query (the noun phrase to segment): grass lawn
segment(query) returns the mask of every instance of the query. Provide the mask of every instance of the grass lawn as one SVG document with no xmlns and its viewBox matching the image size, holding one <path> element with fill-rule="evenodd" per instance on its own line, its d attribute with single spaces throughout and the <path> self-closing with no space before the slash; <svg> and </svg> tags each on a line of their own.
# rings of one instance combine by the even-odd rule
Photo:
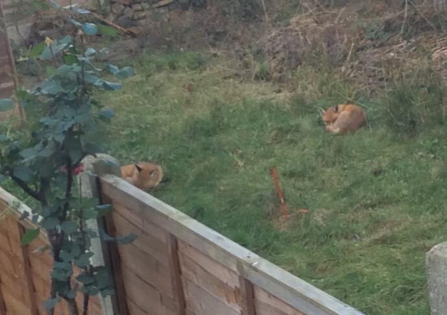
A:
<svg viewBox="0 0 447 315">
<path fill-rule="evenodd" d="M 136 62 L 137 75 L 126 81 L 122 91 L 102 96 L 104 103 L 115 108 L 116 117 L 106 130 L 110 138 L 109 152 L 124 164 L 141 160 L 158 161 L 164 168 L 167 180 L 152 194 L 294 274 L 368 314 L 429 314 L 424 262 L 425 254 L 432 246 L 445 240 L 447 201 L 447 144 L 442 126 L 434 125 L 411 137 L 399 135 L 386 126 L 383 118 L 384 106 L 379 98 L 364 104 L 371 122 L 369 127 L 351 135 L 333 136 L 324 133 L 318 115 L 317 107 L 333 105 L 354 90 L 352 86 L 338 81 L 326 73 L 317 73 L 307 69 L 297 70 L 293 94 L 279 93 L 271 83 L 242 79 L 233 63 L 223 58 L 191 53 L 147 55 Z M 272 165 L 277 168 L 289 210 L 295 215 L 286 223 L 270 217 L 271 210 L 279 211 L 273 194 L 274 188 L 269 169 Z M 297 211 L 306 208 L 308 213 Z"/>
</svg>

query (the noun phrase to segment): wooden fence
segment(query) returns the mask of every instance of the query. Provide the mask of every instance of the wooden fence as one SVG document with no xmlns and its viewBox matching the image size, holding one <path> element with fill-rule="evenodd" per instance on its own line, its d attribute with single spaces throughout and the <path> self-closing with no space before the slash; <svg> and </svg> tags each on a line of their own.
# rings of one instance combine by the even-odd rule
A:
<svg viewBox="0 0 447 315">
<path fill-rule="evenodd" d="M 90 314 L 153 315 L 299 315 L 303 314 L 312 315 L 335 314 L 358 315 L 362 313 L 285 271 L 157 199 L 132 186 L 119 177 L 119 167 L 108 162 L 106 157 L 102 157 L 89 166 L 84 165 L 85 169 L 93 169 L 100 175 L 97 180 L 87 174 L 82 180 L 84 189 L 90 190 L 89 194 L 100 196 L 101 203 L 112 203 L 115 211 L 102 223 L 109 234 L 120 236 L 134 232 L 138 237 L 131 245 L 108 246 L 104 259 L 110 264 L 113 271 L 117 296 L 115 302 L 108 305 L 96 301 Z M 51 256 L 38 253 L 38 248 L 47 243 L 45 235 L 25 248 L 20 248 L 18 243 L 26 221 L 18 221 L 16 214 L 0 220 L 0 273 L 1 285 L 0 314 L 41 314 L 40 305 L 47 295 L 49 286 L 47 276 L 51 266 Z M 12 196 L 3 191 L 0 194 L 0 210 L 11 209 Z M 58 314 L 65 314 L 61 307 Z"/>
<path fill-rule="evenodd" d="M 34 240 L 29 246 L 23 247 L 20 246 L 20 240 L 26 228 L 37 228 L 33 224 L 26 220 L 19 220 L 20 215 L 24 212 L 30 213 L 31 209 L 21 203 L 13 196 L 4 190 L 0 188 L 0 315 L 42 315 L 47 313 L 42 306 L 44 302 L 48 299 L 50 291 L 50 284 L 49 275 L 52 269 L 52 258 L 48 250 L 43 251 L 49 244 L 48 240 L 45 234 L 41 233 L 38 239 Z M 101 306 L 98 298 L 94 298 L 90 306 L 90 315 L 102 315 Z M 60 304 L 56 307 L 55 314 L 60 315 L 69 315 L 68 310 L 65 304 Z M 78 300 L 78 304 L 82 305 L 81 301 Z"/>
</svg>

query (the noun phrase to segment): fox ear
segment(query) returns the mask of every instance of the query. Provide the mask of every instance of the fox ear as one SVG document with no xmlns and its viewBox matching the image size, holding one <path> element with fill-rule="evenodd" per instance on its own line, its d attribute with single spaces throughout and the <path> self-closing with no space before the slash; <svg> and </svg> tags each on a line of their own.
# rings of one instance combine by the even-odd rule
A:
<svg viewBox="0 0 447 315">
<path fill-rule="evenodd" d="M 157 178 L 158 176 L 158 170 L 153 170 L 150 175 L 151 178 Z"/>
<path fill-rule="evenodd" d="M 322 108 L 319 108 L 319 111 L 322 116 L 325 115 L 326 112 L 327 111 Z"/>
<path fill-rule="evenodd" d="M 142 171 L 142 167 L 137 164 L 135 164 L 136 169 L 140 172 Z"/>
<path fill-rule="evenodd" d="M 334 107 L 333 109 L 336 114 L 338 111 L 338 105 L 334 106 Z"/>
</svg>

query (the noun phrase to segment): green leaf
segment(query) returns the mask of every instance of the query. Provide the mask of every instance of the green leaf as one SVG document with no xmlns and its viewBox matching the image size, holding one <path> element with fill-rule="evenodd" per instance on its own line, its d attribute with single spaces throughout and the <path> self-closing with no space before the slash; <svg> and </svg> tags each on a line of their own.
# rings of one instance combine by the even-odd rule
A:
<svg viewBox="0 0 447 315">
<path fill-rule="evenodd" d="M 77 8 L 76 11 L 77 13 L 85 15 L 83 14 L 88 14 L 92 13 L 88 10 L 83 9 L 81 8 Z"/>
<path fill-rule="evenodd" d="M 18 166 L 14 168 L 13 175 L 21 180 L 25 182 L 27 182 L 33 179 L 34 175 L 33 173 L 28 167 L 24 166 Z"/>
<path fill-rule="evenodd" d="M 109 63 L 106 67 L 107 70 L 113 74 L 115 74 L 119 72 L 120 71 L 118 67 L 114 65 L 110 64 Z"/>
<path fill-rule="evenodd" d="M 46 71 L 46 75 L 49 77 L 53 75 L 57 72 L 56 68 L 53 66 L 47 66 L 45 70 Z"/>
<path fill-rule="evenodd" d="M 113 109 L 107 108 L 105 109 L 103 109 L 99 111 L 99 115 L 104 118 L 110 120 L 112 117 L 113 119 L 114 113 Z"/>
<path fill-rule="evenodd" d="M 99 31 L 102 35 L 116 37 L 114 36 L 118 36 L 119 33 L 118 32 L 115 28 L 101 24 L 100 24 L 98 25 L 97 26 Z"/>
<path fill-rule="evenodd" d="M 45 310 L 49 310 L 54 308 L 61 300 L 61 298 L 60 297 L 56 297 L 58 298 L 48 300 L 43 303 L 43 307 Z"/>
<path fill-rule="evenodd" d="M 54 229 L 60 222 L 58 218 L 54 217 L 50 216 L 52 217 L 47 217 L 42 220 L 41 225 L 44 229 L 49 230 Z"/>
<path fill-rule="evenodd" d="M 72 41 L 72 37 L 70 36 L 66 36 L 61 39 L 52 42 L 50 46 L 46 46 L 40 57 L 41 60 L 47 60 L 52 59 L 54 55 L 55 56 L 61 51 L 68 47 L 71 43 Z"/>
<path fill-rule="evenodd" d="M 90 275 L 85 274 L 81 274 L 76 278 L 77 280 L 85 285 L 91 284 L 95 282 L 95 277 L 94 277 Z"/>
<path fill-rule="evenodd" d="M 45 48 L 45 42 L 42 42 L 40 43 L 34 47 L 33 48 L 29 53 L 28 56 L 31 58 L 35 58 L 41 55 Z"/>
<path fill-rule="evenodd" d="M 125 67 L 122 69 L 121 70 L 117 67 L 113 65 L 110 64 L 106 67 L 109 72 L 110 72 L 120 79 L 125 79 L 127 78 L 135 75 L 134 69 L 131 67 Z"/>
<path fill-rule="evenodd" d="M 86 56 L 91 56 L 97 53 L 97 51 L 93 48 L 88 48 L 85 53 Z"/>
<path fill-rule="evenodd" d="M 100 289 L 105 289 L 109 287 L 111 287 L 112 284 L 111 279 L 108 273 L 103 272 L 99 272 L 99 273 L 95 275 L 97 286 Z"/>
<path fill-rule="evenodd" d="M 14 102 L 10 99 L 0 99 L 0 112 L 5 111 L 11 110 L 14 106 Z"/>
<path fill-rule="evenodd" d="M 40 88 L 41 89 L 40 91 L 42 94 L 55 95 L 59 93 L 64 91 L 61 85 L 55 81 L 53 80 L 45 80 L 42 84 Z"/>
<path fill-rule="evenodd" d="M 131 67 L 126 67 L 122 69 L 117 73 L 115 75 L 116 77 L 122 80 L 133 76 L 135 75 L 134 69 Z"/>
<path fill-rule="evenodd" d="M 131 233 L 125 236 L 115 238 L 117 242 L 121 244 L 126 245 L 131 243 L 138 237 L 133 233 Z"/>
<path fill-rule="evenodd" d="M 77 27 L 82 27 L 82 23 L 79 22 L 71 18 L 69 19 L 68 20 L 68 21 Z"/>
<path fill-rule="evenodd" d="M 70 299 L 74 299 L 76 296 L 76 290 L 74 289 L 72 289 L 67 292 L 69 293 L 66 293 L 66 297 Z"/>
<path fill-rule="evenodd" d="M 96 207 L 97 209 L 97 218 L 98 218 L 102 217 L 106 215 L 113 210 L 112 205 L 108 204 L 106 205 L 100 205 Z"/>
<path fill-rule="evenodd" d="M 58 269 L 66 271 L 71 271 L 72 269 L 71 264 L 67 262 L 60 262 L 54 261 L 53 264 L 54 269 Z"/>
<path fill-rule="evenodd" d="M 98 29 L 96 25 L 91 23 L 84 23 L 82 27 L 83 31 L 86 35 L 91 36 L 96 35 L 98 31 Z"/>
<path fill-rule="evenodd" d="M 113 91 L 118 90 L 122 88 L 122 84 L 118 83 L 111 82 L 107 81 L 102 81 L 102 88 L 107 91 Z"/>
<path fill-rule="evenodd" d="M 37 153 L 35 149 L 36 148 L 28 148 L 23 150 L 19 153 L 20 155 L 21 156 L 26 159 L 29 158 L 33 157 L 37 155 Z"/>
<path fill-rule="evenodd" d="M 57 41 L 58 45 L 62 45 L 63 44 L 67 45 L 72 43 L 73 39 L 72 37 L 68 35 L 69 36 L 65 36 Z"/>
<path fill-rule="evenodd" d="M 88 292 L 89 297 L 90 296 L 94 296 L 98 294 L 99 293 L 99 289 L 95 287 L 91 287 Z"/>
<path fill-rule="evenodd" d="M 66 221 L 61 224 L 61 229 L 67 234 L 71 234 L 76 231 L 78 227 L 76 223 L 77 222 L 71 221 Z"/>
<path fill-rule="evenodd" d="M 35 229 L 30 229 L 26 230 L 26 232 L 23 236 L 21 240 L 21 246 L 25 246 L 31 243 L 34 239 L 38 237 L 40 232 L 39 228 Z"/>
<path fill-rule="evenodd" d="M 65 270 L 61 269 L 53 269 L 51 273 L 51 278 L 57 280 L 61 281 L 65 281 L 69 276 L 67 272 Z"/>
<path fill-rule="evenodd" d="M 82 254 L 79 258 L 74 261 L 75 265 L 81 268 L 86 267 L 90 265 L 90 259 L 93 255 L 94 254 L 90 252 L 88 253 Z"/>
<path fill-rule="evenodd" d="M 68 54 L 64 55 L 64 63 L 69 66 L 70 66 L 76 63 L 77 61 L 77 57 L 75 55 L 71 54 Z"/>
<path fill-rule="evenodd" d="M 74 253 L 73 253 L 70 251 L 62 250 L 60 254 L 60 258 L 65 262 L 68 262 L 72 261 L 75 257 Z"/>
</svg>

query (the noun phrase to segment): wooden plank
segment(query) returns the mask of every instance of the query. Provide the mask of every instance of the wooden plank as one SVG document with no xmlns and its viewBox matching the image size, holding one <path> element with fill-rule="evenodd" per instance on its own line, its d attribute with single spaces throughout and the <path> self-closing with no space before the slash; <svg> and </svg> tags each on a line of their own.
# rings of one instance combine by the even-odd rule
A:
<svg viewBox="0 0 447 315">
<path fill-rule="evenodd" d="M 4 251 L 0 251 L 0 270 L 7 273 L 16 279 L 20 279 L 22 276 L 21 271 L 19 267 L 21 262 L 19 258 L 13 255 L 7 255 L 9 254 L 2 252 Z"/>
<path fill-rule="evenodd" d="M 0 315 L 7 315 L 6 305 L 5 303 L 3 291 L 2 287 L 2 283 L 4 275 L 3 276 L 0 272 Z"/>
<path fill-rule="evenodd" d="M 241 298 L 242 314 L 245 315 L 256 315 L 254 300 L 254 296 L 253 285 L 246 279 L 242 277 L 239 278 L 240 286 Z"/>
<path fill-rule="evenodd" d="M 241 310 L 241 305 L 240 300 L 241 300 L 239 288 L 233 288 L 227 285 L 213 274 L 207 272 L 197 261 L 197 263 L 187 256 L 182 254 L 180 258 L 181 267 L 183 276 L 187 279 L 203 289 L 239 313 Z"/>
<path fill-rule="evenodd" d="M 195 284 L 187 279 L 182 277 L 185 293 L 185 298 L 188 309 L 192 310 L 195 314 L 200 315 L 236 315 L 242 313 L 235 310 Z"/>
<path fill-rule="evenodd" d="M 30 315 L 34 314 L 31 311 L 24 302 L 20 301 L 13 295 L 6 291 L 2 291 L 4 292 L 4 297 L 6 304 L 7 314 L 10 315 Z"/>
<path fill-rule="evenodd" d="M 255 286 L 254 288 L 253 286 L 253 291 L 256 305 L 259 305 L 264 307 L 269 306 L 279 311 L 284 314 L 291 315 L 303 315 L 303 314 L 284 302 L 280 300 L 266 291 L 260 288 Z M 258 301 L 262 303 L 257 303 Z"/>
<path fill-rule="evenodd" d="M 11 294 L 13 293 L 16 298 L 23 302 L 27 299 L 26 298 L 27 293 L 25 287 L 24 282 L 22 279 L 18 279 L 15 277 L 11 277 L 8 273 L 4 272 L 1 272 L 1 281 L 2 291 L 3 289 L 7 291 Z"/>
<path fill-rule="evenodd" d="M 128 299 L 128 302 L 127 302 L 129 309 L 130 314 L 135 315 L 149 315 L 149 313 L 148 313 L 142 309 L 136 304 L 132 301 Z"/>
<path fill-rule="evenodd" d="M 193 247 L 189 245 L 182 241 L 179 241 L 179 250 L 180 254 L 188 257 L 202 268 L 207 272 L 217 278 L 225 284 L 231 288 L 239 288 L 239 279 L 238 274 L 227 268 L 211 258 L 205 255 Z"/>
<path fill-rule="evenodd" d="M 254 302 L 255 303 L 256 315 L 289 315 L 267 304 L 263 303 L 258 300 L 255 299 Z M 297 313 L 300 314 L 302 313 Z"/>
<path fill-rule="evenodd" d="M 166 242 L 165 234 L 165 230 L 149 221 L 145 221 L 139 216 L 135 214 L 135 212 L 129 209 L 118 202 L 113 201 L 113 205 L 114 211 L 135 225 L 142 230 L 151 235 L 159 240 L 164 243 Z"/>
<path fill-rule="evenodd" d="M 160 263 L 151 256 L 142 251 L 132 244 L 119 246 L 119 250 L 123 268 L 127 268 L 157 289 L 161 292 L 172 298 L 174 297 L 173 288 L 171 282 L 171 276 L 168 267 Z"/>
<path fill-rule="evenodd" d="M 24 283 L 25 289 L 27 293 L 25 297 L 25 300 L 28 304 L 32 314 L 34 315 L 38 315 L 38 310 L 35 298 L 35 294 L 32 280 L 32 276 L 29 256 L 27 248 L 21 246 L 22 252 L 22 266 L 24 278 Z M 16 227 L 18 230 L 21 240 L 25 232 L 24 227 L 17 222 Z"/>
<path fill-rule="evenodd" d="M 171 283 L 173 291 L 173 297 L 177 307 L 177 315 L 185 315 L 186 308 L 185 299 L 181 277 L 181 271 L 179 259 L 178 246 L 177 239 L 171 234 L 167 232 L 166 236 L 168 247 L 169 259 L 168 257 L 170 276 L 171 274 Z"/>
<path fill-rule="evenodd" d="M 147 313 L 153 315 L 176 315 L 174 311 L 168 307 L 168 301 L 162 297 L 160 293 L 156 289 L 139 277 L 129 270 L 123 268 L 123 275 L 125 280 L 126 290 L 126 298 L 131 301 L 136 305 L 142 310 Z M 170 302 L 174 303 L 172 299 Z"/>
<path fill-rule="evenodd" d="M 116 297 L 117 307 L 119 311 L 120 315 L 129 315 L 128 310 L 126 299 L 126 289 L 124 285 L 123 278 L 123 273 L 121 263 L 121 259 L 118 248 L 116 242 L 109 242 L 108 247 L 108 251 L 109 257 L 105 257 L 110 263 L 111 272 L 114 276 L 114 282 Z M 107 215 L 104 219 L 104 227 L 107 234 L 113 237 L 117 235 L 116 230 L 112 215 Z M 108 200 L 104 200 L 103 204 L 110 204 Z M 103 198 L 101 196 L 100 200 Z"/>
<path fill-rule="evenodd" d="M 139 237 L 135 240 L 132 244 L 153 257 L 159 262 L 167 266 L 168 264 L 168 257 L 167 242 L 162 241 L 138 227 L 123 217 L 122 215 L 115 211 L 113 211 L 113 218 L 118 235 L 123 236 L 128 234 L 133 233 Z"/>
<path fill-rule="evenodd" d="M 264 289 L 303 313 L 315 315 L 335 314 L 352 315 L 364 314 L 344 303 L 253 253 L 177 210 L 148 194 L 136 188 L 129 183 L 113 175 L 103 175 L 101 179 L 103 193 L 113 200 L 118 200 L 132 210 L 134 216 L 140 217 L 140 224 L 151 222 L 176 236 L 180 240 L 184 241 L 215 260 L 224 266 L 239 274 L 254 284 Z"/>
</svg>

